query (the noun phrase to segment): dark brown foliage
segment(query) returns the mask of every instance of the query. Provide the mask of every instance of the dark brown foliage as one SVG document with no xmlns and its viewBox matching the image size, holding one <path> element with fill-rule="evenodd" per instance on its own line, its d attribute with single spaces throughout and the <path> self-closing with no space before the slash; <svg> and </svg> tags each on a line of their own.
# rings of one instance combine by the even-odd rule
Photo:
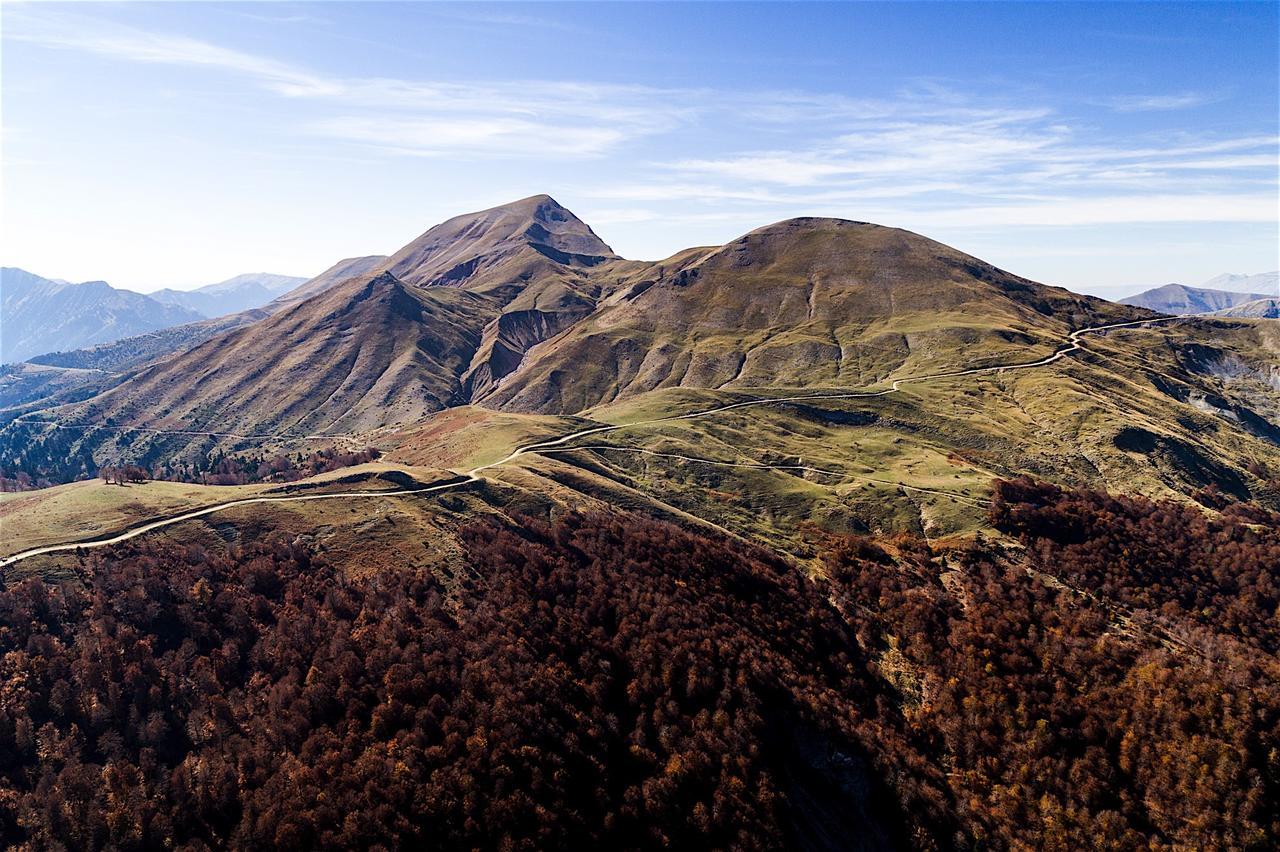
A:
<svg viewBox="0 0 1280 852">
<path fill-rule="evenodd" d="M 998 483 L 991 518 L 996 527 L 1019 536 L 1027 546 L 1030 565 L 1064 581 L 1177 626 L 1195 625 L 1243 640 L 1274 655 L 1280 647 L 1280 515 L 1249 504 L 1234 504 L 1217 521 L 1193 506 L 1084 491 L 1068 491 L 1026 479 Z"/>
<path fill-rule="evenodd" d="M 435 579 L 407 572 L 352 581 L 290 544 L 261 545 L 232 559 L 155 543 L 90 562 L 92 589 L 27 582 L 0 595 L 0 646 L 6 690 L 0 719 L 0 812 L 6 837 L 43 848 L 58 839 L 73 848 L 226 845 L 243 848 L 364 848 L 375 846 L 626 848 L 663 846 L 764 848 L 807 839 L 862 837 L 869 848 L 886 847 L 906 836 L 897 800 L 878 778 L 891 773 L 937 773 L 912 763 L 891 722 L 881 728 L 872 681 L 841 619 L 813 586 L 785 564 L 638 518 L 572 517 L 552 527 L 476 527 L 469 535 L 470 565 L 486 579 L 465 595 L 456 621 Z M 915 822 L 927 828 L 937 803 L 913 800 Z M 869 759 L 865 743 L 887 749 L 884 762 Z"/>
<path fill-rule="evenodd" d="M 122 466 L 107 466 L 99 469 L 99 475 L 105 483 L 121 485 L 128 483 L 141 483 L 150 478 L 150 473 L 138 465 L 124 465 Z"/>
<path fill-rule="evenodd" d="M 631 516 L 576 516 L 514 528 L 478 523 L 465 535 L 467 585 L 447 595 L 435 577 L 407 570 L 354 579 L 283 539 L 224 556 L 154 542 L 86 560 L 87 586 L 25 583 L 0 594 L 0 840 L 31 848 L 613 848 L 1273 848 L 1280 839 L 1280 670 L 1274 657 L 1276 528 L 1227 515 L 1210 521 L 1193 508 L 1071 492 L 1022 481 L 1000 485 L 993 518 L 1027 545 L 1020 555 L 979 544 L 939 560 L 921 542 L 852 539 L 831 548 L 827 577 L 813 581 L 774 557 Z"/>
<path fill-rule="evenodd" d="M 259 482 L 289 482 L 347 467 L 374 461 L 383 455 L 378 449 L 370 447 L 356 452 L 344 452 L 334 448 L 326 448 L 304 455 L 300 453 L 293 458 L 286 454 L 278 454 L 269 458 L 259 455 L 242 456 L 213 454 L 194 464 L 167 465 L 156 472 L 156 478 L 174 481 L 190 482 L 209 485 L 240 485 Z"/>
</svg>

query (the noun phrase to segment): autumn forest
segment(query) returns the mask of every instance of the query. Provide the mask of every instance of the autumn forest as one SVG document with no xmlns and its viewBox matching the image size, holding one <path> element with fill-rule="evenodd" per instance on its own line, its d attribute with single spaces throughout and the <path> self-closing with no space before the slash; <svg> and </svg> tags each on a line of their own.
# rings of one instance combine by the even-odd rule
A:
<svg viewBox="0 0 1280 852">
<path fill-rule="evenodd" d="M 765 551 L 620 512 L 475 522 L 463 532 L 468 583 L 447 589 L 430 573 L 408 570 L 357 578 L 281 534 L 221 553 L 148 538 L 80 558 L 78 582 L 14 582 L 0 592 L 0 835 L 14 848 L 209 849 L 581 848 L 1268 849 L 1280 842 L 1280 669 L 1276 661 L 1280 517 L 1208 516 L 1197 508 L 1018 481 L 998 483 L 990 522 L 1019 546 L 982 541 L 937 553 L 922 539 L 829 537 L 813 578 Z"/>
</svg>

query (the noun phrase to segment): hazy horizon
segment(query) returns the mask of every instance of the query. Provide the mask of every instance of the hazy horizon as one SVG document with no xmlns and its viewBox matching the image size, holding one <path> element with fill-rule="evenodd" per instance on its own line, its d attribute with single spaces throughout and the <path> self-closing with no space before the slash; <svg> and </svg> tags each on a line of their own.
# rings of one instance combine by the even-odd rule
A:
<svg viewBox="0 0 1280 852">
<path fill-rule="evenodd" d="M 109 280 L 98 278 L 75 280 L 45 274 L 39 270 L 17 267 L 42 277 L 78 284 L 101 280 L 118 289 L 125 289 L 144 294 L 151 294 L 165 289 L 189 291 L 224 283 L 235 278 L 254 275 L 273 276 L 291 276 L 308 279 L 320 274 L 323 270 L 301 272 L 272 270 L 257 270 L 239 273 L 217 281 L 182 282 L 146 287 L 126 287 Z M 1061 285 L 1073 291 L 1115 300 L 1138 294 L 1146 290 L 1171 284 L 1178 284 L 1191 287 L 1217 287 L 1212 278 L 1233 275 L 1252 277 L 1276 273 L 1280 270 L 1257 270 L 1251 271 L 1225 270 L 1208 279 L 1201 281 L 1174 281 L 1152 282 L 1091 289 Z M 633 260 L 660 260 L 665 258 L 629 258 Z M 1245 292 L 1244 288 L 1226 289 L 1232 292 Z M 390 254 L 394 249 L 383 252 L 370 252 L 370 254 Z M 1010 269 L 1011 272 L 1018 273 L 1018 269 Z M 6 262 L 4 266 L 16 266 Z"/>
</svg>

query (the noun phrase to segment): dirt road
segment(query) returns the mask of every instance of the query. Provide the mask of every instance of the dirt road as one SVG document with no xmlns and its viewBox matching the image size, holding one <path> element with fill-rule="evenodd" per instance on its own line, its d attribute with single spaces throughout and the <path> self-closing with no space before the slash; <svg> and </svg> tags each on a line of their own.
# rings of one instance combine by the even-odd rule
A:
<svg viewBox="0 0 1280 852">
<path fill-rule="evenodd" d="M 752 399 L 688 413 L 623 424 L 588 427 L 565 435 L 520 446 L 501 459 L 474 468 L 459 477 L 440 484 L 418 488 L 377 491 L 361 490 L 307 495 L 267 496 L 239 499 L 155 520 L 109 537 L 37 547 L 0 559 L 0 569 L 33 556 L 110 546 L 162 528 L 239 506 L 268 503 L 280 503 L 335 499 L 381 499 L 431 493 L 453 489 L 481 479 L 483 472 L 507 464 L 524 455 L 550 450 L 560 452 L 581 449 L 599 449 L 603 447 L 568 447 L 564 445 L 581 438 L 639 426 L 699 418 L 748 407 L 792 402 L 877 397 L 900 392 L 904 383 L 925 381 L 1043 367 L 1081 349 L 1083 336 L 1115 329 L 1164 323 L 1187 319 L 1173 316 L 1088 327 L 1072 332 L 1066 343 L 1051 355 L 1034 361 L 904 377 L 894 380 L 888 388 L 877 391 L 855 391 Z M 822 474 L 849 476 L 837 472 L 799 466 L 731 463 L 668 454 L 692 463 L 779 469 L 800 468 Z M 977 498 L 885 480 L 869 480 L 912 490 L 976 502 Z M 611 450 L 658 453 L 628 448 L 606 447 Z M 178 434 L 220 434 L 179 430 Z"/>
</svg>

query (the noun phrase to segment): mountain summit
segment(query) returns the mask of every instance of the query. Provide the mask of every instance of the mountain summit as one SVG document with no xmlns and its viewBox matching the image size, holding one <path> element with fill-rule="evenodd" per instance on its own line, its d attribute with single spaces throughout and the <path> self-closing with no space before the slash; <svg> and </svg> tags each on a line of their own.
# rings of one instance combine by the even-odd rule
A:
<svg viewBox="0 0 1280 852">
<path fill-rule="evenodd" d="M 431 412 L 478 398 L 521 363 L 527 349 L 591 314 L 621 272 L 646 265 L 621 260 L 586 224 L 545 194 L 451 219 L 429 230 L 388 258 L 371 257 L 346 260 L 274 302 L 271 318 L 220 337 L 145 370 L 93 401 L 93 409 L 135 422 L 147 411 L 163 411 L 167 422 L 193 422 L 213 414 L 224 428 L 248 432 L 301 430 L 354 431 L 393 422 L 412 422 Z"/>
<path fill-rule="evenodd" d="M 1121 304 L 1143 307 L 1163 313 L 1177 315 L 1196 314 L 1229 310 L 1239 305 L 1268 298 L 1264 292 L 1249 293 L 1193 287 L 1173 283 L 1154 288 L 1120 300 Z"/>
<path fill-rule="evenodd" d="M 591 267 L 618 257 L 584 222 L 548 195 L 542 194 L 474 213 L 460 215 L 432 228 L 394 254 L 383 267 L 408 284 L 419 286 L 466 286 L 471 289 L 503 284 L 513 270 L 511 264 L 536 264 L 539 257 L 573 267 Z"/>
<path fill-rule="evenodd" d="M 218 317 L 262 307 L 277 297 L 308 280 L 306 278 L 266 273 L 247 273 L 220 282 L 189 290 L 162 289 L 149 294 L 151 298 L 166 304 L 177 305 L 196 312 L 206 317 Z"/>
<path fill-rule="evenodd" d="M 759 228 L 719 248 L 686 251 L 652 266 L 593 314 L 530 354 L 484 403 L 509 410 L 567 414 L 660 388 L 863 387 L 893 376 L 957 368 L 979 358 L 999 358 L 1013 351 L 1048 353 L 1069 331 L 1103 317 L 1128 316 L 1125 308 L 1026 280 L 937 242 L 905 230 L 839 219 L 804 217 Z"/>
</svg>

